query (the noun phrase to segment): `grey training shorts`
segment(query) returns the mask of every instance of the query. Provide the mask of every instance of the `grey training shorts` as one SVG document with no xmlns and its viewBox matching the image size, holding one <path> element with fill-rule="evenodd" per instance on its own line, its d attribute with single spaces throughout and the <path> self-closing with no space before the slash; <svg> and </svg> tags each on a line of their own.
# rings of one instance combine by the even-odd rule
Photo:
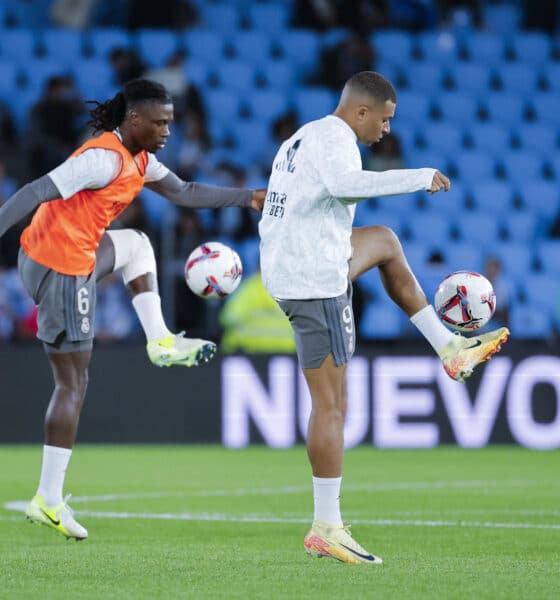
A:
<svg viewBox="0 0 560 600">
<path fill-rule="evenodd" d="M 96 293 L 96 283 L 95 272 L 87 276 L 77 276 L 63 275 L 36 262 L 28 256 L 20 249 L 18 260 L 18 268 L 24 286 L 38 307 L 38 328 L 37 337 L 44 342 L 45 350 L 50 353 L 57 353 L 90 350 L 93 346 Z"/>
<path fill-rule="evenodd" d="M 348 362 L 354 353 L 355 345 L 355 327 L 352 306 L 352 286 L 349 282 L 347 292 L 335 298 L 303 300 L 278 300 L 278 304 L 290 320 L 294 333 L 298 358 L 301 368 L 319 368 L 328 355 L 332 354 L 336 366 L 340 366 Z"/>
</svg>

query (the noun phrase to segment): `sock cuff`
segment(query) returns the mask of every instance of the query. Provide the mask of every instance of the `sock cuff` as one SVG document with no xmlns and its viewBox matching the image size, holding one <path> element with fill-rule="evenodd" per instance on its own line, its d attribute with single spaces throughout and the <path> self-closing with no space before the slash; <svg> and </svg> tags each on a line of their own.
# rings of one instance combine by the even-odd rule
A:
<svg viewBox="0 0 560 600">
<path fill-rule="evenodd" d="M 44 450 L 49 453 L 52 454 L 57 454 L 61 456 L 70 456 L 72 453 L 72 449 L 68 449 L 66 448 L 47 445 L 44 445 Z"/>
<path fill-rule="evenodd" d="M 313 476 L 312 478 L 314 486 L 315 485 L 340 485 L 342 480 L 342 477 L 328 478 L 322 478 Z"/>
<path fill-rule="evenodd" d="M 420 319 L 423 317 L 426 312 L 429 312 L 434 311 L 435 314 L 434 306 L 428 305 L 410 317 L 410 321 L 414 324 Z"/>
</svg>

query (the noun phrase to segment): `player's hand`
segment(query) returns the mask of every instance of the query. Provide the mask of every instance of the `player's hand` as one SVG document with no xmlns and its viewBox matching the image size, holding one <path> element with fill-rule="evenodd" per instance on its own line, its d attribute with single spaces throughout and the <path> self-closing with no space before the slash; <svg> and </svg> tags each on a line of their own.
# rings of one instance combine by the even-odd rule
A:
<svg viewBox="0 0 560 600">
<path fill-rule="evenodd" d="M 251 207 L 258 212 L 262 212 L 266 193 L 266 189 L 259 189 L 257 190 L 253 190 L 252 195 L 251 203 Z"/>
<path fill-rule="evenodd" d="M 449 179 L 439 171 L 436 171 L 433 178 L 431 188 L 427 190 L 431 194 L 435 193 L 443 189 L 447 192 L 450 188 L 451 183 Z"/>
</svg>

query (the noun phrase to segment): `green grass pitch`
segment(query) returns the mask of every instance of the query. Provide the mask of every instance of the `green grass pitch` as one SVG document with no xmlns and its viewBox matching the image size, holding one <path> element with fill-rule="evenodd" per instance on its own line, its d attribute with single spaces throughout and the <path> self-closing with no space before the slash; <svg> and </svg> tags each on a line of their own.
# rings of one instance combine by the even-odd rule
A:
<svg viewBox="0 0 560 600">
<path fill-rule="evenodd" d="M 467 451 L 451 447 L 424 451 L 357 448 L 346 452 L 342 502 L 343 514 L 358 541 L 386 561 L 382 566 L 352 566 L 306 556 L 302 543 L 312 515 L 310 475 L 303 446 L 286 451 L 256 447 L 233 451 L 218 447 L 166 446 L 77 446 L 68 472 L 66 490 L 74 493 L 72 504 L 78 519 L 89 529 L 90 539 L 80 543 L 69 541 L 46 527 L 28 524 L 16 509 L 33 495 L 40 465 L 40 447 L 0 446 L 0 597 L 54 599 L 192 598 L 285 599 L 324 598 L 347 599 L 550 599 L 560 597 L 560 487 L 559 452 L 540 453 L 507 446 Z"/>
</svg>

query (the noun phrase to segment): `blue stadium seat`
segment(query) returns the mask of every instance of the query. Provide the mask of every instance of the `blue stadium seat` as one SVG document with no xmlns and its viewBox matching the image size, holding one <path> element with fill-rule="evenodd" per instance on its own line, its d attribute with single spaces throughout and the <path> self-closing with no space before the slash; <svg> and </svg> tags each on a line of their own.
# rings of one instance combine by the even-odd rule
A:
<svg viewBox="0 0 560 600">
<path fill-rule="evenodd" d="M 444 64 L 448 65 L 457 62 L 458 56 L 459 44 L 457 39 L 451 32 L 428 31 L 417 36 L 417 46 L 421 53 L 424 60 L 429 63 Z"/>
<path fill-rule="evenodd" d="M 470 211 L 465 213 L 454 224 L 459 233 L 461 242 L 468 242 L 474 244 L 480 244 L 481 248 L 488 249 L 489 245 L 499 242 L 500 236 L 500 224 L 496 217 L 483 211 Z"/>
<path fill-rule="evenodd" d="M 18 69 L 12 61 L 5 59 L 0 59 L 0 94 L 13 94 L 17 93 L 18 83 Z"/>
<path fill-rule="evenodd" d="M 217 77 L 218 85 L 223 88 L 246 94 L 251 92 L 255 88 L 256 72 L 252 66 L 241 60 L 234 59 L 232 60 L 223 60 L 213 66 L 212 74 Z"/>
<path fill-rule="evenodd" d="M 488 32 L 474 31 L 470 35 L 466 36 L 463 41 L 471 61 L 477 63 L 488 66 L 493 66 L 503 61 L 505 57 L 505 44 L 502 36 Z"/>
<path fill-rule="evenodd" d="M 410 63 L 408 68 L 404 72 L 410 89 L 430 94 L 436 93 L 442 87 L 444 71 L 440 65 L 433 63 L 415 61 Z"/>
<path fill-rule="evenodd" d="M 14 119 L 17 127 L 20 131 L 24 131 L 28 123 L 29 114 L 32 107 L 39 99 L 42 89 L 33 87 L 25 90 L 18 91 L 17 95 L 13 93 L 4 96 L 3 99 L 9 108 L 10 112 Z"/>
<path fill-rule="evenodd" d="M 484 257 L 482 249 L 482 245 L 478 242 L 462 242 L 449 243 L 443 250 L 447 264 L 451 272 L 459 270 L 470 270 L 480 272 L 483 270 L 484 262 Z M 485 250 L 488 248 L 489 244 L 495 242 L 492 238 L 491 240 L 485 240 Z"/>
<path fill-rule="evenodd" d="M 531 247 L 524 243 L 515 241 L 504 241 L 494 246 L 493 253 L 500 261 L 507 277 L 510 278 L 521 274 L 530 273 L 533 269 L 534 255 Z"/>
<path fill-rule="evenodd" d="M 560 240 L 553 240 L 548 239 L 537 242 L 537 254 L 542 271 L 552 277 L 558 279 L 560 275 Z"/>
<path fill-rule="evenodd" d="M 400 30 L 379 30 L 370 35 L 370 42 L 380 60 L 385 60 L 397 64 L 408 64 L 412 56 L 413 42 L 413 38 L 408 32 Z"/>
<path fill-rule="evenodd" d="M 249 4 L 247 14 L 251 27 L 259 31 L 274 34 L 287 28 L 289 21 L 291 8 L 289 4 L 283 3 L 258 4 L 253 2 Z"/>
<path fill-rule="evenodd" d="M 466 196 L 465 187 L 461 181 L 453 181 L 450 190 L 444 194 L 440 193 L 433 195 L 425 195 L 422 200 L 427 210 L 440 212 L 449 220 L 456 219 L 465 209 L 465 200 Z"/>
<path fill-rule="evenodd" d="M 9 59 L 21 64 L 35 57 L 36 41 L 34 34 L 31 30 L 25 29 L 3 29 L 0 35 L 0 59 L 4 60 Z"/>
<path fill-rule="evenodd" d="M 537 219 L 536 215 L 522 211 L 516 211 L 518 212 L 513 212 L 509 215 L 504 216 L 503 221 L 506 230 L 510 241 L 528 243 L 534 242 L 537 236 L 538 219 Z"/>
<path fill-rule="evenodd" d="M 544 173 L 544 165 L 543 160 L 533 153 L 522 151 L 511 151 L 503 154 L 499 162 L 505 170 L 506 176 L 513 182 L 519 184 L 536 179 L 542 178 Z"/>
<path fill-rule="evenodd" d="M 495 162 L 492 156 L 484 152 L 476 151 L 470 151 L 466 150 L 457 154 L 450 158 L 453 164 L 458 178 L 462 179 L 464 183 L 492 179 L 495 175 Z"/>
<path fill-rule="evenodd" d="M 44 52 L 44 57 L 50 60 L 58 61 L 66 65 L 71 65 L 75 64 L 83 59 L 84 39 L 82 32 L 76 30 L 66 29 L 48 29 L 41 32 L 40 37 L 40 45 Z"/>
<path fill-rule="evenodd" d="M 113 72 L 110 65 L 106 61 L 94 59 L 84 59 L 72 68 L 72 73 L 82 94 L 85 99 L 103 101 L 112 96 L 114 84 Z"/>
<path fill-rule="evenodd" d="M 556 93 L 560 92 L 560 64 L 554 62 L 550 62 L 545 64 L 541 70 L 542 75 L 548 90 Z"/>
<path fill-rule="evenodd" d="M 370 201 L 364 201 L 357 204 L 354 222 L 354 226 L 359 227 L 373 225 L 383 225 L 393 230 L 397 236 L 401 237 L 403 233 L 403 226 L 402 217 L 399 211 L 390 211 L 381 209 L 371 205 Z"/>
<path fill-rule="evenodd" d="M 522 182 L 519 187 L 519 191 L 524 207 L 539 216 L 549 219 L 554 218 L 560 211 L 560 190 L 557 183 L 539 180 L 541 181 L 532 181 Z"/>
<path fill-rule="evenodd" d="M 450 224 L 448 218 L 438 211 L 416 211 L 408 215 L 406 222 L 406 228 L 413 241 L 444 247 L 450 240 Z"/>
<path fill-rule="evenodd" d="M 260 65 L 269 60 L 270 57 L 271 45 L 270 37 L 261 31 L 246 31 L 243 30 L 232 32 L 229 38 L 228 43 L 237 58 L 255 65 Z"/>
<path fill-rule="evenodd" d="M 374 203 L 382 213 L 394 213 L 398 214 L 400 219 L 404 215 L 410 214 L 418 209 L 418 193 L 409 193 L 392 196 L 377 197 Z M 383 222 L 379 222 L 379 224 L 387 224 Z"/>
<path fill-rule="evenodd" d="M 520 145 L 524 150 L 544 156 L 549 155 L 557 149 L 558 139 L 558 131 L 548 126 L 541 124 L 530 123 L 520 124 L 516 131 L 516 135 Z"/>
<path fill-rule="evenodd" d="M 218 229 L 221 235 L 227 236 L 229 238 L 233 238 L 237 229 L 238 229 L 241 224 L 243 216 L 241 207 L 229 207 L 232 209 L 219 211 L 217 217 Z"/>
<path fill-rule="evenodd" d="M 267 122 L 267 123 L 287 112 L 289 105 L 287 96 L 284 92 L 276 90 L 256 90 L 246 97 L 246 102 L 253 118 Z"/>
<path fill-rule="evenodd" d="M 222 3 L 216 3 L 204 2 L 199 7 L 199 11 L 206 28 L 210 30 L 224 34 L 228 34 L 238 28 L 240 24 L 240 15 L 236 7 L 230 4 Z"/>
<path fill-rule="evenodd" d="M 189 57 L 195 57 L 204 61 L 211 65 L 217 64 L 223 59 L 224 49 L 224 42 L 222 37 L 217 31 L 198 29 L 188 30 L 183 39 Z"/>
<path fill-rule="evenodd" d="M 402 316 L 400 310 L 388 300 L 381 303 L 369 303 L 363 312 L 359 326 L 360 335 L 365 339 L 384 339 L 396 337 L 400 335 L 402 328 Z"/>
<path fill-rule="evenodd" d="M 550 166 L 557 181 L 560 181 L 560 153 L 556 153 L 548 158 L 547 163 Z"/>
<path fill-rule="evenodd" d="M 509 320 L 509 326 L 512 336 L 516 339 L 528 339 L 537 338 L 541 339 L 549 337 L 552 325 L 552 311 L 550 307 L 543 307 L 540 303 L 537 305 L 525 303 L 514 303 L 510 309 Z"/>
<path fill-rule="evenodd" d="M 238 244 L 237 249 L 243 265 L 243 274 L 245 277 L 255 272 L 259 267 L 259 258 L 260 254 L 259 251 L 260 240 L 257 236 L 245 239 Z M 223 213 L 227 211 L 219 211 Z"/>
<path fill-rule="evenodd" d="M 442 119 L 460 124 L 469 123 L 478 119 L 479 106 L 477 98 L 473 94 L 462 92 L 442 92 L 436 96 L 435 101 Z"/>
<path fill-rule="evenodd" d="M 517 31 L 520 27 L 522 22 L 522 15 L 520 7 L 510 3 L 492 3 L 484 2 L 480 5 L 483 12 L 483 19 L 488 30 L 497 33 L 509 33 Z"/>
<path fill-rule="evenodd" d="M 294 92 L 293 98 L 295 107 L 297 111 L 300 123 L 305 123 L 312 120 L 321 118 L 329 114 L 335 109 L 337 101 L 337 96 L 330 90 L 326 88 L 300 88 Z"/>
<path fill-rule="evenodd" d="M 419 271 L 424 268 L 428 262 L 431 252 L 434 249 L 432 245 L 418 242 L 406 241 L 403 245 L 404 252 L 408 262 L 413 272 Z"/>
<path fill-rule="evenodd" d="M 90 31 L 87 39 L 86 44 L 96 58 L 106 60 L 112 51 L 116 48 L 128 48 L 131 44 L 130 36 L 126 30 L 117 28 L 98 28 Z"/>
<path fill-rule="evenodd" d="M 297 79 L 295 68 L 289 60 L 268 60 L 260 64 L 257 79 L 263 82 L 267 88 L 287 91 L 296 85 Z"/>
<path fill-rule="evenodd" d="M 210 67 L 207 62 L 199 58 L 193 57 L 184 61 L 184 70 L 187 80 L 202 88 L 206 87 L 210 71 Z"/>
<path fill-rule="evenodd" d="M 446 122 L 433 122 L 420 134 L 427 148 L 432 151 L 448 153 L 452 154 L 463 149 L 463 133 L 462 129 L 458 124 Z"/>
<path fill-rule="evenodd" d="M 262 154 L 262 150 L 266 145 L 270 137 L 267 125 L 262 122 L 255 120 L 236 120 L 227 125 L 228 133 L 231 137 L 236 147 L 235 155 L 243 164 L 247 165 L 259 160 Z"/>
<path fill-rule="evenodd" d="M 509 128 L 502 124 L 491 122 L 475 122 L 469 126 L 467 134 L 473 146 L 476 150 L 488 152 L 493 155 L 501 154 L 510 148 L 511 142 L 511 132 Z"/>
<path fill-rule="evenodd" d="M 294 62 L 299 72 L 306 74 L 316 69 L 320 48 L 320 39 L 318 34 L 312 31 L 300 29 L 287 30 L 274 37 L 274 46 L 281 55 Z"/>
<path fill-rule="evenodd" d="M 560 296 L 560 279 L 551 277 L 546 273 L 530 273 L 523 277 L 521 282 L 523 294 L 531 311 L 537 311 L 547 308 L 551 310 L 556 310 Z"/>
<path fill-rule="evenodd" d="M 214 120 L 226 124 L 231 120 L 238 119 L 240 108 L 240 99 L 237 93 L 223 89 L 206 89 L 204 92 L 204 98 L 207 107 L 210 120 Z"/>
<path fill-rule="evenodd" d="M 179 40 L 176 34 L 169 30 L 141 29 L 136 34 L 136 44 L 141 58 L 149 66 L 157 68 L 164 66 L 171 57 L 176 53 L 179 48 Z"/>
<path fill-rule="evenodd" d="M 513 189 L 511 184 L 505 181 L 491 180 L 484 180 L 482 181 L 473 181 L 470 192 L 476 210 L 500 217 L 510 212 L 513 208 Z"/>
<path fill-rule="evenodd" d="M 67 74 L 69 69 L 55 61 L 44 59 L 32 59 L 25 62 L 22 66 L 22 70 L 28 88 L 32 88 L 41 92 L 48 79 L 54 76 Z"/>
<path fill-rule="evenodd" d="M 543 32 L 532 31 L 530 32 L 525 31 L 523 32 L 517 32 L 510 36 L 509 41 L 510 46 L 515 55 L 516 59 L 521 62 L 529 64 L 533 66 L 539 66 L 545 64 L 550 59 L 552 46 L 550 38 Z"/>
<path fill-rule="evenodd" d="M 560 92 L 548 92 L 536 94 L 531 97 L 531 104 L 534 110 L 537 121 L 541 123 L 552 125 L 556 127 L 560 127 L 560 110 L 557 109 L 560 105 Z"/>
<path fill-rule="evenodd" d="M 431 109 L 431 100 L 429 95 L 414 91 L 403 91 L 399 93 L 395 115 L 399 120 L 403 119 L 420 124 L 429 118 L 429 114 Z"/>
<path fill-rule="evenodd" d="M 527 107 L 526 102 L 523 96 L 519 94 L 511 92 L 495 92 L 488 95 L 484 101 L 484 105 L 487 111 L 490 120 L 508 125 L 518 125 L 520 121 L 524 120 Z"/>
<path fill-rule="evenodd" d="M 409 155 L 407 163 L 407 167 L 412 168 L 434 168 L 443 172 L 447 171 L 448 159 L 444 152 L 440 151 L 424 150 L 416 150 Z"/>
<path fill-rule="evenodd" d="M 491 71 L 489 67 L 485 65 L 457 61 L 450 70 L 449 74 L 457 90 L 462 92 L 479 93 L 486 93 L 490 87 L 491 79 Z"/>
<path fill-rule="evenodd" d="M 514 63 L 505 63 L 496 69 L 496 73 L 501 86 L 506 92 L 531 93 L 538 91 L 539 73 L 533 67 L 526 64 Z"/>
<path fill-rule="evenodd" d="M 355 283 L 365 295 L 368 302 L 384 302 L 387 297 L 387 294 L 383 286 L 378 270 L 367 271 L 354 281 Z"/>
</svg>

